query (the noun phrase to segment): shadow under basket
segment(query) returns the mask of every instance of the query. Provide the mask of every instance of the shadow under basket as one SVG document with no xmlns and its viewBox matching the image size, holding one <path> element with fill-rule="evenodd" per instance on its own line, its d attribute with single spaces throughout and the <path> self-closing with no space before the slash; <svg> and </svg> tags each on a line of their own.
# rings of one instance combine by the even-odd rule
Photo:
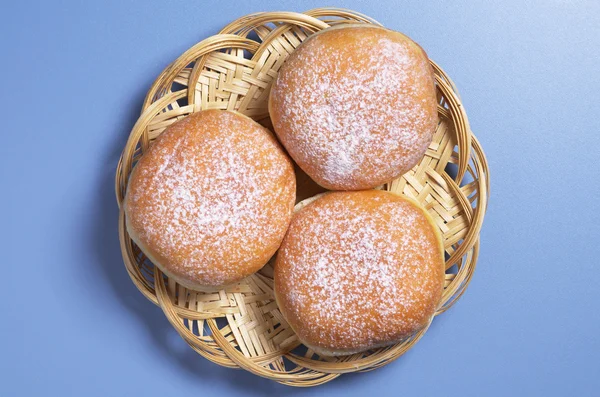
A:
<svg viewBox="0 0 600 397">
<path fill-rule="evenodd" d="M 379 24 L 368 17 L 349 10 L 322 8 L 303 13 L 285 12 L 268 12 L 249 15 L 232 22 L 218 34 L 200 42 L 181 55 L 161 73 L 147 94 L 141 115 L 132 130 L 118 165 L 116 175 L 116 197 L 120 207 L 119 234 L 124 263 L 132 280 L 141 293 L 161 308 L 172 325 L 194 351 L 221 366 L 244 369 L 260 376 L 293 386 L 315 386 L 329 381 L 344 373 L 373 370 L 396 359 L 413 346 L 425 333 L 424 329 L 398 344 L 344 357 L 321 357 L 302 345 L 281 314 L 274 299 L 271 264 L 238 285 L 215 293 L 190 291 L 170 280 L 146 258 L 127 233 L 122 203 L 131 169 L 153 141 L 169 125 L 193 112 L 208 109 L 224 109 L 238 111 L 269 127 L 267 101 L 270 87 L 286 57 L 309 35 L 333 25 L 352 23 Z M 436 316 L 450 308 L 463 294 L 473 275 L 479 251 L 479 237 L 489 194 L 488 166 L 482 148 L 470 129 L 465 111 L 455 86 L 441 68 L 431 61 L 435 73 L 438 103 L 439 123 L 432 142 L 421 162 L 405 175 L 384 185 L 382 189 L 409 196 L 417 200 L 427 209 L 442 233 L 446 255 L 445 289 Z M 298 200 L 319 193 L 320 189 L 304 175 L 298 175 Z"/>
</svg>

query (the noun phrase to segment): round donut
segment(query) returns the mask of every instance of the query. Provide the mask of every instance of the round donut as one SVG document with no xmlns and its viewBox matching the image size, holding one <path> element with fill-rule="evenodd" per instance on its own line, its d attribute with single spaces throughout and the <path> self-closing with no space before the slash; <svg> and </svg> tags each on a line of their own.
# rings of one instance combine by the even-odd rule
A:
<svg viewBox="0 0 600 397">
<path fill-rule="evenodd" d="M 168 127 L 155 141 L 133 169 L 127 187 L 124 208 L 129 235 L 153 263 L 167 275 L 185 287 L 196 290 L 218 288 L 237 282 L 260 269 L 277 250 L 284 236 L 292 216 L 295 199 L 295 177 L 292 163 L 269 131 L 246 116 L 228 111 L 208 110 L 192 114 Z"/>
<path fill-rule="evenodd" d="M 437 103 L 433 72 L 426 54 L 422 48 L 403 34 L 380 27 L 362 24 L 329 28 L 310 36 L 289 56 L 281 68 L 271 90 L 269 100 L 269 112 L 277 136 L 296 163 L 317 183 L 330 190 L 357 190 L 373 188 L 396 178 L 407 172 L 421 160 L 431 142 L 438 122 Z"/>
<path fill-rule="evenodd" d="M 371 190 L 367 191 L 325 193 L 299 209 L 295 214 L 275 260 L 274 271 L 275 296 L 282 314 L 303 343 L 317 353 L 323 355 L 339 355 L 350 354 L 399 342 L 428 325 L 438 306 L 442 295 L 444 282 L 444 251 L 439 231 L 426 211 L 411 199 L 384 191 Z"/>
</svg>

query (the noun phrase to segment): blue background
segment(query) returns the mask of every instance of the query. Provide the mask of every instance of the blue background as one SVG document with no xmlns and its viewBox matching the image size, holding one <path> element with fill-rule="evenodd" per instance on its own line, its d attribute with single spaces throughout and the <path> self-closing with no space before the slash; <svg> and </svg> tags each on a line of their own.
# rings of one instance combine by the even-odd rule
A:
<svg viewBox="0 0 600 397">
<path fill-rule="evenodd" d="M 432 2 L 322 1 L 260 1 L 222 2 L 186 1 L 7 2 L 2 5 L 1 42 L 0 201 L 3 284 L 0 290 L 0 396 L 69 395 L 79 396 L 153 395 L 262 395 L 266 394 L 315 395 L 452 395 L 475 396 L 538 395 L 598 395 L 600 388 L 600 314 L 598 310 L 599 179 L 600 118 L 598 113 L 600 29 L 600 3 L 591 0 Z M 459 303 L 435 321 L 425 338 L 398 361 L 371 373 L 345 376 L 311 391 L 288 388 L 243 372 L 219 367 L 194 354 L 176 335 L 158 308 L 147 302 L 131 283 L 122 264 L 117 237 L 117 210 L 113 190 L 113 176 L 119 153 L 138 114 L 146 90 L 161 70 L 184 50 L 236 18 L 251 12 L 273 10 L 302 10 L 327 5 L 343 6 L 361 11 L 417 40 L 457 83 L 473 129 L 486 150 L 492 173 L 492 196 L 481 237 L 482 250 L 474 280 Z"/>
</svg>

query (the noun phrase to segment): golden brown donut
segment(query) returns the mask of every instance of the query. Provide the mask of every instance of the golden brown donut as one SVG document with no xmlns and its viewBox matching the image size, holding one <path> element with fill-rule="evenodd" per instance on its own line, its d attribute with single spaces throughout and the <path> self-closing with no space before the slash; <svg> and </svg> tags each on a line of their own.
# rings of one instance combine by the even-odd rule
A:
<svg viewBox="0 0 600 397">
<path fill-rule="evenodd" d="M 296 212 L 275 260 L 274 272 L 275 296 L 282 314 L 304 344 L 321 355 L 341 355 L 354 353 L 399 342 L 426 326 L 436 311 L 442 295 L 444 280 L 444 251 L 439 231 L 426 211 L 415 202 L 405 197 L 378 190 L 325 193 Z"/>
<path fill-rule="evenodd" d="M 438 121 L 434 75 L 427 56 L 422 48 L 403 34 L 380 27 L 362 24 L 329 28 L 310 36 L 288 57 L 272 87 L 269 100 L 269 112 L 277 136 L 298 165 L 321 186 L 333 190 L 356 190 L 373 188 L 400 176 L 408 171 L 420 161 L 431 143 Z"/>
<path fill-rule="evenodd" d="M 295 198 L 295 177 L 292 163 L 270 132 L 246 116 L 226 111 L 209 110 L 192 114 L 168 127 L 155 141 L 133 169 L 128 184 L 125 200 L 127 229 L 131 237 L 147 256 L 167 275 L 185 287 L 196 290 L 219 287 L 234 283 L 259 270 L 278 249 L 291 219 Z"/>
</svg>

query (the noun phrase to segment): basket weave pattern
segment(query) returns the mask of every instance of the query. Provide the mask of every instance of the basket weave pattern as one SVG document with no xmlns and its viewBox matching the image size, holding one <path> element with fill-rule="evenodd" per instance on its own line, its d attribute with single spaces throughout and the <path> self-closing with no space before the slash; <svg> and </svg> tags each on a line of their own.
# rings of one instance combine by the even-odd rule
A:
<svg viewBox="0 0 600 397">
<path fill-rule="evenodd" d="M 270 87 L 286 57 L 309 35 L 332 25 L 348 23 L 378 23 L 368 17 L 351 11 L 327 8 L 312 10 L 305 13 L 279 12 L 251 14 L 232 22 L 219 33 L 193 46 L 164 70 L 148 92 L 141 115 L 132 130 L 116 171 L 116 194 L 120 209 L 119 234 L 124 262 L 134 284 L 149 300 L 160 306 L 173 327 L 197 353 L 220 365 L 243 368 L 257 375 L 293 386 L 314 386 L 331 380 L 343 373 L 376 369 L 399 357 L 424 335 L 426 328 L 399 344 L 343 357 L 320 357 L 309 349 L 302 348 L 296 336 L 281 314 L 274 300 L 271 264 L 238 285 L 218 292 L 200 292 L 190 291 L 168 279 L 144 255 L 127 234 L 122 204 L 128 179 L 133 166 L 155 138 L 169 125 L 193 112 L 208 109 L 224 109 L 237 111 L 269 126 L 267 102 Z M 483 151 L 470 129 L 465 111 L 452 80 L 432 61 L 436 79 L 440 123 L 423 160 L 408 173 L 381 188 L 412 197 L 425 206 L 442 232 L 447 256 L 445 288 L 436 316 L 451 307 L 464 292 L 472 277 L 479 250 L 479 237 L 489 193 L 488 167 Z"/>
</svg>

